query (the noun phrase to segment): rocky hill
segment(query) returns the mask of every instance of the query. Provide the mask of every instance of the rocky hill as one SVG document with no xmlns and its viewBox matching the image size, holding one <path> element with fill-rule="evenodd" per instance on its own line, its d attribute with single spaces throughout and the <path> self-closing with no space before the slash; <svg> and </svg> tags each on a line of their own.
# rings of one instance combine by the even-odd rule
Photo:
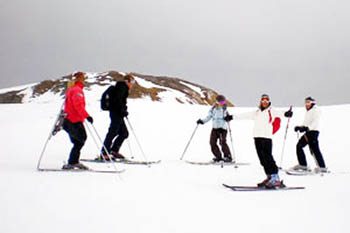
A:
<svg viewBox="0 0 350 233">
<path fill-rule="evenodd" d="M 132 73 L 135 78 L 136 82 L 130 94 L 130 99 L 149 99 L 153 101 L 158 101 L 162 102 L 171 101 L 175 101 L 181 103 L 208 105 L 213 104 L 218 93 L 211 89 L 181 79 L 162 76 L 155 76 Z M 63 98 L 68 82 L 72 80 L 72 75 L 67 75 L 58 79 L 50 80 L 46 80 L 36 84 L 33 84 L 22 87 L 0 90 L 0 103 L 18 103 L 41 102 L 49 102 L 56 101 Z M 116 81 L 120 81 L 125 74 L 117 71 L 108 71 L 110 72 L 98 73 L 87 73 L 86 88 L 87 93 L 94 92 L 99 97 L 108 85 L 113 85 Z"/>
</svg>

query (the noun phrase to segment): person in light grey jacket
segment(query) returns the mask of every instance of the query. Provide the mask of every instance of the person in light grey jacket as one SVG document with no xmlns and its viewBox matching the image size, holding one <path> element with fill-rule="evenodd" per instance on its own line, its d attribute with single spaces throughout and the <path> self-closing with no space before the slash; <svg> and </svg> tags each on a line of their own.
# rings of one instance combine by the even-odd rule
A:
<svg viewBox="0 0 350 233">
<path fill-rule="evenodd" d="M 213 128 L 211 132 L 210 139 L 211 150 L 214 156 L 213 161 L 216 162 L 224 161 L 227 162 L 232 162 L 231 152 L 227 143 L 227 132 L 228 128 L 227 125 L 227 121 L 231 120 L 228 113 L 227 108 L 226 98 L 222 95 L 218 95 L 216 99 L 216 103 L 214 105 L 210 110 L 207 117 L 203 119 L 199 119 L 196 124 L 204 124 L 212 120 Z M 218 139 L 221 147 L 221 151 L 217 143 Z M 223 153 L 224 157 L 221 157 Z"/>
</svg>

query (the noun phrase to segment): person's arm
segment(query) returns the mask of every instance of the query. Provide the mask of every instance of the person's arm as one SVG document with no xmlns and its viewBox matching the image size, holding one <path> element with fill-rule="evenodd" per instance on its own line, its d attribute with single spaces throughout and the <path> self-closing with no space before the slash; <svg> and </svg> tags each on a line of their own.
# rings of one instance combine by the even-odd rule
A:
<svg viewBox="0 0 350 233">
<path fill-rule="evenodd" d="M 74 108 L 81 117 L 85 120 L 89 115 L 86 110 L 85 107 L 85 98 L 82 92 L 78 91 L 79 92 L 73 93 L 72 98 L 72 103 L 74 107 Z"/>
<path fill-rule="evenodd" d="M 202 119 L 201 119 L 204 124 L 211 120 L 213 116 L 213 110 L 210 110 L 206 118 Z"/>
</svg>

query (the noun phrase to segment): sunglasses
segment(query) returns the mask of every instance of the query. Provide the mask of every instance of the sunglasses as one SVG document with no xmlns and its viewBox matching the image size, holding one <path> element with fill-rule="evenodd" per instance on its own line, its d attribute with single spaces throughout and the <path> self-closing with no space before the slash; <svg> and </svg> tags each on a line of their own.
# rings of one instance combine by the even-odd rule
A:
<svg viewBox="0 0 350 233">
<path fill-rule="evenodd" d="M 218 101 L 216 102 L 220 105 L 225 105 L 226 104 L 226 100 L 222 100 L 224 101 Z"/>
<path fill-rule="evenodd" d="M 268 98 L 261 98 L 261 102 L 269 102 L 271 100 Z"/>
</svg>

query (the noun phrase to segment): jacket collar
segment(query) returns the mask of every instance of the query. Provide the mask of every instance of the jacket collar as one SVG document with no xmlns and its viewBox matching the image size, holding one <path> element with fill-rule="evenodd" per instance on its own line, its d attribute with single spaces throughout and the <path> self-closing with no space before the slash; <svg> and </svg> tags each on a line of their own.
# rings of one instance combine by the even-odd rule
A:
<svg viewBox="0 0 350 233">
<path fill-rule="evenodd" d="M 82 89 L 84 88 L 84 84 L 82 82 L 78 81 L 75 83 L 75 87 L 76 86 Z"/>
</svg>

